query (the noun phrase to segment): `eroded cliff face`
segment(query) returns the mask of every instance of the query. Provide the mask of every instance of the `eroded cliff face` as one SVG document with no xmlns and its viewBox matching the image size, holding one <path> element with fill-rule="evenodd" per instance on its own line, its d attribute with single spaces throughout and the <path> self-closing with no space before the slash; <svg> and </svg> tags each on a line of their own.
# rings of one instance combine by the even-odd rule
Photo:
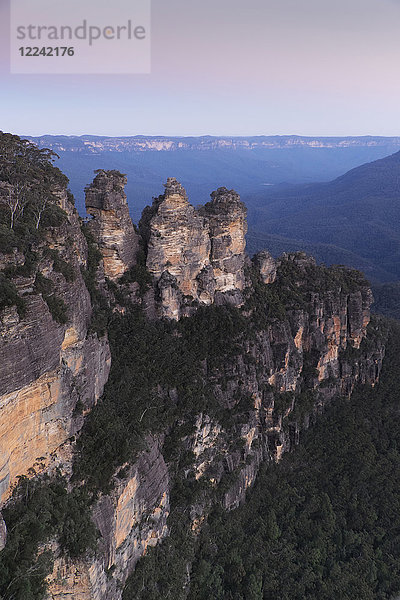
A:
<svg viewBox="0 0 400 600">
<path fill-rule="evenodd" d="M 379 378 L 384 352 L 384 341 L 375 338 L 374 327 L 369 325 L 372 295 L 366 281 L 360 280 L 352 290 L 342 281 L 330 281 L 330 289 L 324 289 L 323 277 L 330 271 L 316 266 L 313 259 L 302 254 L 286 255 L 273 268 L 279 282 L 290 269 L 292 282 L 299 291 L 308 278 L 322 281 L 322 290 L 306 293 L 303 307 L 295 306 L 288 310 L 286 319 L 271 319 L 268 324 L 257 328 L 253 335 L 244 337 L 240 343 L 240 350 L 216 368 L 205 365 L 208 383 L 212 385 L 212 393 L 220 405 L 237 417 L 241 423 L 230 429 L 206 414 L 199 413 L 194 434 L 185 441 L 194 454 L 193 475 L 196 479 L 203 477 L 215 487 L 227 473 L 235 474 L 235 481 L 224 495 L 222 502 L 226 509 L 236 508 L 243 500 L 246 491 L 253 483 L 263 460 L 280 460 L 282 454 L 298 443 L 301 430 L 308 427 L 320 410 L 336 396 L 349 396 L 358 382 L 374 385 Z M 262 281 L 265 275 L 264 263 L 256 256 L 253 261 Z M 195 522 L 199 521 L 202 511 L 197 505 Z M 247 408 L 243 414 L 242 399 L 247 398 Z M 374 342 L 368 342 L 367 329 Z"/>
<path fill-rule="evenodd" d="M 145 554 L 148 548 L 154 546 L 168 534 L 166 521 L 169 513 L 169 500 L 170 488 L 168 471 L 161 452 L 160 441 L 155 438 L 147 438 L 147 448 L 133 465 L 125 465 L 122 470 L 124 474 L 116 477 L 113 491 L 108 495 L 101 496 L 93 508 L 93 517 L 100 534 L 96 556 L 88 556 L 79 561 L 72 561 L 62 555 L 56 543 L 51 546 L 56 558 L 52 574 L 48 577 L 49 585 L 49 598 L 56 600 L 66 600 L 70 598 L 77 600 L 119 600 L 122 596 L 123 585 L 139 559 Z"/>
<path fill-rule="evenodd" d="M 0 312 L 0 492 L 2 502 L 6 499 L 18 476 L 43 470 L 56 456 L 64 442 L 79 430 L 84 418 L 74 411 L 79 402 L 82 411 L 89 410 L 101 395 L 110 367 L 110 354 L 107 337 L 100 339 L 94 334 L 88 333 L 92 309 L 89 296 L 79 268 L 86 266 L 87 254 L 86 242 L 81 232 L 77 214 L 64 189 L 55 190 L 60 206 L 68 216 L 61 226 L 47 229 L 45 239 L 32 248 L 28 256 L 2 255 L 0 263 L 6 268 L 18 264 L 22 267 L 27 260 L 33 261 L 33 267 L 23 275 L 15 274 L 13 281 L 26 308 L 23 316 L 14 305 Z M 57 322 L 55 302 L 63 302 L 66 313 L 65 322 Z M 60 263 L 69 269 L 62 275 Z"/>
<path fill-rule="evenodd" d="M 198 299 L 198 277 L 210 264 L 209 258 L 211 246 L 207 223 L 189 203 L 185 190 L 175 179 L 168 179 L 164 195 L 154 200 L 152 207 L 145 211 L 140 225 L 147 242 L 147 254 L 146 265 L 149 272 L 153 278 L 160 294 L 161 304 L 161 315 L 174 319 L 180 318 L 183 295 Z"/>
<path fill-rule="evenodd" d="M 189 203 L 186 192 L 180 183 L 174 178 L 169 178 L 165 187 L 165 194 L 154 200 L 152 207 L 145 209 L 141 222 L 141 231 L 147 247 L 146 266 L 154 281 L 160 302 L 159 316 L 177 320 L 182 316 L 189 315 L 193 312 L 193 302 L 202 305 L 227 302 L 239 306 L 242 302 L 241 292 L 244 286 L 245 236 L 247 228 L 245 207 L 236 192 L 221 188 L 211 194 L 212 200 L 198 211 Z"/>
<path fill-rule="evenodd" d="M 183 391 L 154 380 L 154 397 L 163 398 L 173 407 L 171 420 L 144 432 L 145 449 L 129 463 L 121 464 L 114 474 L 112 492 L 97 495 L 91 512 L 100 535 L 95 552 L 73 561 L 62 553 L 57 539 L 48 544 L 56 559 L 49 579 L 49 600 L 121 600 L 124 585 L 141 557 L 168 534 L 171 490 L 176 481 L 199 484 L 200 494 L 182 509 L 189 515 L 191 532 L 196 536 L 215 501 L 228 510 L 239 506 L 256 477 L 262 461 L 279 460 L 283 453 L 298 443 L 301 430 L 308 427 L 320 410 L 337 395 L 350 395 L 357 382 L 374 385 L 380 374 L 385 344 L 370 322 L 371 291 L 362 276 L 346 269 L 326 269 L 302 253 L 286 255 L 276 262 L 267 251 L 260 253 L 251 261 L 245 256 L 246 210 L 236 192 L 221 188 L 211 194 L 211 201 L 199 210 L 190 205 L 184 188 L 174 179 L 168 179 L 164 193 L 145 210 L 140 225 L 141 240 L 136 233 L 127 210 L 124 175 L 101 170 L 86 191 L 86 205 L 93 218 L 88 225 L 102 255 L 99 294 L 104 293 L 107 278 L 113 283 L 113 292 L 104 296 L 108 314 L 129 313 L 133 304 L 141 305 L 148 316 L 167 318 L 170 336 L 179 340 L 184 334 L 184 323 L 201 307 L 218 332 L 218 318 L 225 318 L 231 332 L 214 357 L 212 352 L 192 356 L 200 365 L 195 377 L 189 368 Z M 107 339 L 90 332 L 91 300 L 80 270 L 87 267 L 87 246 L 75 211 L 64 190 L 59 190 L 59 204 L 68 217 L 62 226 L 48 230 L 42 243 L 35 249 L 35 265 L 30 274 L 13 278 L 27 309 L 24 315 L 13 305 L 0 313 L 0 490 L 4 501 L 18 475 L 59 466 L 69 475 L 71 471 L 71 446 L 68 440 L 80 431 L 87 415 L 103 391 L 110 370 L 110 351 Z M 125 306 L 113 304 L 113 298 L 123 295 L 125 284 L 120 278 L 135 266 L 149 273 L 151 283 L 140 297 L 140 282 L 134 281 L 136 298 L 130 292 Z M 51 295 L 64 299 L 68 316 L 63 323 L 52 312 L 45 280 L 52 283 Z M 186 407 L 186 385 L 190 392 L 202 390 L 213 402 Z M 23 266 L 27 257 L 15 252 L 0 257 L 0 268 Z M 166 451 L 168 447 L 187 457 L 183 465 Z M 220 342 L 210 327 L 206 346 Z M 139 246 L 144 250 L 144 264 L 136 265 Z M 0 517 L 0 547 L 5 541 L 5 528 Z M 134 424 L 135 436 L 150 404 Z M 182 347 L 175 358 L 184 361 Z"/>
<path fill-rule="evenodd" d="M 90 228 L 99 246 L 100 251 L 103 257 L 104 269 L 104 276 L 115 282 L 120 277 L 135 264 L 138 247 L 138 236 L 135 231 L 130 217 L 124 189 L 127 182 L 126 177 L 115 171 L 108 171 L 100 170 L 91 185 L 86 188 L 86 210 L 93 218 L 90 222 Z"/>
<path fill-rule="evenodd" d="M 212 200 L 203 207 L 201 211 L 208 221 L 211 241 L 210 261 L 213 269 L 215 280 L 215 291 L 223 293 L 230 292 L 240 298 L 240 292 L 244 289 L 245 235 L 247 231 L 246 208 L 235 191 L 224 188 L 220 188 L 211 194 Z M 240 300 L 233 303 L 240 306 Z"/>
</svg>

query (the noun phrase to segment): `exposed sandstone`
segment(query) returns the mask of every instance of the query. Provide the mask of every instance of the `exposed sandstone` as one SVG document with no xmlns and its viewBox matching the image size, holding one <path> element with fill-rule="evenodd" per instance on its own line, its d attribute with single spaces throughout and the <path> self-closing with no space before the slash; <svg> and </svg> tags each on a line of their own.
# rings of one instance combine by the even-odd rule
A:
<svg viewBox="0 0 400 600">
<path fill-rule="evenodd" d="M 154 280 L 158 282 L 165 272 L 174 278 L 177 287 L 182 294 L 197 299 L 198 295 L 198 283 L 197 278 L 206 266 L 210 265 L 209 257 L 211 246 L 207 223 L 189 203 L 185 190 L 175 179 L 169 178 L 165 186 L 165 194 L 154 200 L 153 205 L 147 215 L 147 267 Z M 164 316 L 169 316 L 168 312 L 175 315 L 176 310 L 168 307 L 168 298 L 163 298 L 162 303 Z M 162 288 L 167 288 L 165 280 Z"/>
<path fill-rule="evenodd" d="M 104 276 L 114 281 L 121 277 L 129 268 L 135 264 L 138 249 L 139 239 L 134 229 L 129 213 L 124 187 L 127 181 L 125 176 L 115 171 L 108 171 L 100 170 L 91 185 L 86 188 L 86 210 L 93 218 L 90 222 L 90 227 L 102 253 L 104 266 Z"/>
<path fill-rule="evenodd" d="M 350 394 L 357 381 L 374 384 L 379 376 L 384 350 L 382 343 L 366 349 L 362 343 L 369 320 L 371 293 L 364 283 L 351 292 L 339 284 L 320 291 L 311 291 L 304 307 L 287 310 L 287 318 L 273 319 L 237 347 L 237 352 L 222 359 L 217 367 L 204 361 L 204 381 L 221 408 L 234 411 L 241 399 L 251 399 L 242 419 L 231 429 L 203 412 L 197 415 L 194 432 L 185 439 L 186 448 L 194 454 L 193 464 L 187 466 L 185 476 L 192 473 L 195 479 L 205 478 L 216 489 L 226 473 L 236 474 L 236 479 L 222 497 L 222 505 L 229 510 L 238 506 L 255 480 L 262 460 L 277 460 L 298 441 L 301 428 L 306 427 L 316 411 L 337 394 Z M 86 243 L 79 229 L 77 217 L 65 194 L 60 193 L 60 204 L 69 215 L 69 222 L 59 230 L 49 233 L 47 244 L 75 266 L 76 280 L 68 283 L 54 268 L 52 260 L 43 256 L 38 269 L 53 282 L 69 308 L 67 325 L 55 323 L 41 294 L 34 293 L 34 278 L 18 279 L 18 288 L 27 301 L 27 314 L 21 320 L 15 308 L 5 309 L 1 315 L 0 389 L 0 490 L 6 499 L 9 487 L 19 474 L 27 473 L 31 467 L 41 470 L 51 463 L 52 455 L 68 462 L 65 441 L 82 427 L 84 415 L 73 415 L 79 399 L 86 413 L 97 400 L 107 379 L 110 359 L 107 341 L 88 334 L 91 311 L 90 298 L 79 271 L 86 265 Z M 238 306 L 243 304 L 245 255 L 246 211 L 237 194 L 222 187 L 212 194 L 212 201 L 198 211 L 189 204 L 185 190 L 175 179 L 168 179 L 164 192 L 145 212 L 140 226 L 147 252 L 147 267 L 154 281 L 144 303 L 149 313 L 177 320 L 202 305 L 232 303 Z M 170 482 L 159 439 L 148 439 L 149 447 L 133 465 L 126 465 L 112 492 L 98 500 L 92 514 L 101 535 L 96 553 L 74 562 L 62 555 L 55 540 L 52 547 L 56 560 L 50 580 L 49 598 L 61 600 L 121 600 L 121 588 L 141 556 L 167 534 Z M 127 211 L 123 176 L 101 171 L 87 191 L 88 210 L 94 217 L 90 225 L 102 252 L 105 276 L 116 281 L 134 263 L 138 241 Z M 257 254 L 253 261 L 265 285 L 273 284 L 277 277 L 277 264 L 267 252 Z M 297 395 L 305 384 L 315 400 L 307 415 L 295 418 Z M 189 507 L 194 532 L 199 531 L 211 500 L 205 494 L 203 503 Z M 281 258 L 300 269 L 300 279 L 316 262 L 301 252 Z M 345 351 L 350 347 L 359 352 L 350 360 Z M 5 534 L 0 521 L 0 547 Z M 278 409 L 283 393 L 285 397 L 284 408 Z M 15 256 L 9 258 L 17 265 L 21 257 Z"/>
<path fill-rule="evenodd" d="M 308 307 L 290 312 L 287 320 L 271 322 L 266 329 L 258 331 L 255 339 L 243 345 L 242 350 L 214 370 L 206 367 L 207 380 L 212 387 L 212 394 L 223 407 L 234 410 L 238 398 L 252 397 L 253 406 L 240 430 L 230 440 L 225 429 L 205 415 L 199 415 L 195 432 L 190 441 L 190 447 L 195 456 L 193 471 L 196 478 L 204 476 L 217 486 L 225 471 L 237 471 L 237 480 L 224 496 L 224 506 L 228 509 L 234 508 L 244 499 L 245 491 L 255 480 L 261 460 L 279 460 L 285 452 L 298 443 L 300 430 L 308 425 L 314 414 L 335 396 L 350 394 L 357 382 L 373 384 L 378 380 L 384 354 L 383 342 L 377 342 L 374 347 L 362 346 L 361 341 L 366 336 L 371 300 L 369 289 L 364 282 L 357 293 L 342 289 L 339 283 L 331 289 L 312 293 Z M 298 396 L 304 384 L 313 397 L 313 403 L 302 417 L 295 417 Z M 316 267 L 313 260 L 302 255 L 285 258 L 303 267 Z M 286 394 L 284 411 L 278 408 L 281 394 Z M 242 438 L 244 445 L 243 453 L 237 450 L 237 438 Z M 196 522 L 202 518 L 202 511 L 197 507 L 195 517 Z M 356 352 L 349 355 L 346 351 L 350 346 Z"/>
<path fill-rule="evenodd" d="M 169 478 L 167 468 L 160 452 L 159 442 L 155 439 L 148 439 L 149 449 L 141 454 L 136 463 L 128 468 L 128 475 L 120 480 L 116 480 L 116 485 L 110 495 L 104 496 L 97 502 L 93 512 L 95 522 L 100 532 L 99 549 L 95 557 L 89 557 L 78 562 L 74 562 L 60 555 L 56 559 L 53 572 L 49 578 L 49 597 L 53 600 L 65 600 L 72 598 L 82 600 L 120 600 L 122 587 L 140 557 L 146 553 L 147 548 L 156 545 L 167 533 L 166 519 L 169 513 Z"/>
<path fill-rule="evenodd" d="M 254 256 L 253 259 L 254 264 L 256 265 L 260 273 L 262 281 L 266 284 L 269 284 L 274 282 L 276 278 L 276 271 L 277 267 L 275 259 L 271 255 L 268 251 L 261 251 Z"/>
<path fill-rule="evenodd" d="M 85 409 L 89 409 L 98 399 L 107 380 L 110 366 L 110 354 L 107 339 L 100 340 L 94 335 L 87 335 L 92 309 L 89 296 L 79 268 L 86 265 L 87 255 L 86 241 L 80 230 L 78 216 L 65 190 L 55 190 L 61 208 L 67 213 L 68 220 L 58 228 L 50 229 L 42 245 L 37 247 L 38 264 L 34 273 L 28 277 L 17 277 L 15 283 L 26 304 L 26 313 L 24 317 L 20 317 L 15 307 L 6 308 L 0 314 L 0 494 L 3 501 L 18 475 L 25 475 L 32 469 L 41 470 L 47 466 L 53 453 L 82 426 L 83 420 L 82 416 L 74 416 L 74 409 L 79 400 Z M 68 322 L 62 325 L 55 321 L 43 296 L 34 290 L 35 272 L 40 273 L 54 284 L 54 295 L 63 299 L 67 309 Z M 46 247 L 54 250 L 73 268 L 74 281 L 67 281 L 61 273 L 55 271 L 52 258 L 45 253 Z"/>
<path fill-rule="evenodd" d="M 160 316 L 176 319 L 191 312 L 186 309 L 184 298 L 205 305 L 228 302 L 238 305 L 242 303 L 241 292 L 244 286 L 245 236 L 247 229 L 245 208 L 236 192 L 221 188 L 211 195 L 212 201 L 197 210 L 189 203 L 186 192 L 181 184 L 175 178 L 169 178 L 165 186 L 165 193 L 154 200 L 153 205 L 144 211 L 141 223 L 141 232 L 147 246 L 147 258 L 146 265 L 160 293 L 161 307 Z M 226 299 L 220 295 L 226 295 Z"/>
<path fill-rule="evenodd" d="M 235 191 L 222 187 L 211 194 L 212 200 L 203 207 L 201 211 L 208 218 L 211 243 L 210 261 L 213 268 L 216 284 L 216 291 L 223 292 L 242 290 L 244 286 L 245 236 L 247 231 L 246 208 Z"/>
</svg>

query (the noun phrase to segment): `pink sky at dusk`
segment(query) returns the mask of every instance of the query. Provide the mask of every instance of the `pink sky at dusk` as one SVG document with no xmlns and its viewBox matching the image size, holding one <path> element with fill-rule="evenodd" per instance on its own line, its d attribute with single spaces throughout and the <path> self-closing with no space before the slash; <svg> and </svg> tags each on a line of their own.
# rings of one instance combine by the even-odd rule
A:
<svg viewBox="0 0 400 600">
<path fill-rule="evenodd" d="M 150 75 L 11 75 L 9 69 L 9 1 L 0 0 L 0 99 L 1 129 L 23 134 L 77 134 L 132 135 L 136 134 L 193 135 L 213 134 L 218 135 L 294 134 L 313 135 L 400 135 L 399 108 L 400 102 L 400 0 L 283 0 L 205 0 L 201 3 L 190 0 L 152 0 L 152 71 Z"/>
</svg>

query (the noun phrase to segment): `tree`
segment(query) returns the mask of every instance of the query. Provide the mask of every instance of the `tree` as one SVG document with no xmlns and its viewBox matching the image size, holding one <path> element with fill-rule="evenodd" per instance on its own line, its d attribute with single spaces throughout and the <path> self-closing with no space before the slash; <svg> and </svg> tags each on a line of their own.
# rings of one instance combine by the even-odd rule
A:
<svg viewBox="0 0 400 600">
<path fill-rule="evenodd" d="M 29 215 L 34 218 L 35 229 L 39 228 L 42 216 L 49 204 L 58 202 L 54 191 L 67 184 L 69 180 L 52 164 L 58 155 L 48 149 L 40 149 L 34 144 L 17 136 L 0 132 L 0 191 L 4 204 L 8 207 L 10 214 L 10 228 L 13 229 L 18 219 L 24 215 L 25 209 L 30 208 Z"/>
<path fill-rule="evenodd" d="M 262 579 L 260 575 L 251 574 L 249 578 L 247 589 L 245 593 L 245 600 L 263 600 L 263 590 Z"/>
</svg>

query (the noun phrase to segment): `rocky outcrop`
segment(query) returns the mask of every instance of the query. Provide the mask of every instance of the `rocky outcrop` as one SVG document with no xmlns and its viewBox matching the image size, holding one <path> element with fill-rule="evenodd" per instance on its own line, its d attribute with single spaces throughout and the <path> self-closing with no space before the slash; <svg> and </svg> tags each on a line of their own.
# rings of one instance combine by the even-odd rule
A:
<svg viewBox="0 0 400 600">
<path fill-rule="evenodd" d="M 88 333 L 92 310 L 90 298 L 79 268 L 86 266 L 87 254 L 86 242 L 81 232 L 77 214 L 64 189 L 56 190 L 60 205 L 68 217 L 61 226 L 47 230 L 45 239 L 34 248 L 35 265 L 30 274 L 14 276 L 13 283 L 25 305 L 25 314 L 21 315 L 15 306 L 5 307 L 0 314 L 0 491 L 2 501 L 6 498 L 17 476 L 44 469 L 67 439 L 81 428 L 84 418 L 74 410 L 79 403 L 83 411 L 90 409 L 100 396 L 108 376 L 110 365 L 110 353 L 107 340 Z M 66 322 L 58 322 L 56 314 L 50 310 L 52 298 L 65 305 Z M 38 281 L 44 281 L 47 286 L 51 286 L 50 299 L 38 285 Z M 59 262 L 70 267 L 64 276 L 60 271 Z M 8 264 L 15 265 L 15 253 L 13 253 Z M 2 262 L 6 266 L 8 255 L 3 255 Z"/>
<path fill-rule="evenodd" d="M 7 528 L 1 513 L 0 514 L 0 551 L 5 547 L 7 538 Z"/>
<path fill-rule="evenodd" d="M 198 299 L 198 283 L 197 278 L 210 263 L 210 254 L 211 244 L 206 220 L 190 205 L 184 188 L 174 179 L 170 178 L 165 186 L 165 194 L 154 200 L 152 207 L 145 210 L 141 223 L 141 230 L 146 240 L 147 250 L 146 266 L 160 292 L 161 306 L 161 315 L 175 319 L 179 318 L 183 296 Z"/>
<path fill-rule="evenodd" d="M 138 236 L 135 231 L 131 220 L 124 190 L 127 181 L 125 176 L 116 171 L 108 171 L 100 170 L 91 185 L 86 188 L 86 210 L 93 218 L 90 222 L 90 228 L 99 246 L 103 259 L 105 276 L 114 282 L 135 264 L 138 247 Z"/>
<path fill-rule="evenodd" d="M 96 555 L 74 563 L 60 554 L 56 544 L 52 547 L 57 556 L 52 573 L 49 579 L 49 597 L 53 600 L 66 600 L 71 597 L 75 600 L 120 600 L 124 583 L 140 557 L 146 553 L 147 548 L 154 546 L 167 534 L 166 520 L 169 513 L 169 478 L 167 468 L 160 451 L 159 440 L 148 438 L 148 450 L 142 453 L 135 464 L 125 466 L 123 478 L 115 477 L 115 486 L 111 494 L 100 498 L 93 510 L 94 520 L 100 533 L 100 538 Z"/>
<path fill-rule="evenodd" d="M 370 323 L 371 290 L 361 276 L 344 269 L 326 269 L 302 253 L 285 255 L 277 261 L 267 252 L 258 253 L 251 262 L 245 255 L 246 210 L 237 193 L 222 187 L 211 194 L 211 201 L 197 210 L 189 202 L 185 190 L 175 178 L 168 179 L 163 193 L 145 210 L 140 225 L 142 263 L 135 264 L 140 242 L 128 213 L 124 190 L 125 176 L 113 171 L 100 171 L 86 191 L 87 208 L 92 217 L 89 227 L 102 255 L 100 270 L 116 298 L 123 288 L 120 278 L 124 273 L 145 271 L 144 260 L 152 281 L 142 299 L 144 309 L 151 307 L 152 317 L 164 317 L 176 321 L 208 305 L 218 333 L 218 317 L 227 316 L 233 338 L 218 348 L 218 356 L 205 353 L 192 373 L 188 367 L 187 390 L 168 389 L 168 383 L 153 382 L 155 395 L 174 403 L 174 415 L 154 428 L 158 433 L 141 432 L 141 417 L 135 425 L 147 446 L 131 463 L 121 465 L 114 475 L 112 491 L 96 497 L 91 511 L 100 535 L 95 552 L 74 561 L 61 552 L 57 539 L 48 544 L 56 559 L 49 579 L 49 600 L 121 600 L 123 586 L 140 558 L 168 534 L 167 519 L 169 512 L 171 478 L 189 480 L 189 488 L 201 490 L 195 502 L 185 507 L 193 534 L 197 534 L 214 501 L 229 510 L 239 506 L 256 477 L 262 461 L 277 460 L 298 442 L 300 433 L 335 395 L 350 395 L 357 381 L 374 385 L 379 376 L 385 345 Z M 72 438 L 81 429 L 85 416 L 101 395 L 109 374 L 110 354 L 107 337 L 100 338 L 90 328 L 93 305 L 82 275 L 87 265 L 87 243 L 80 229 L 78 217 L 64 189 L 55 190 L 67 218 L 61 226 L 47 229 L 45 239 L 34 248 L 35 263 L 29 274 L 18 271 L 28 258 L 17 251 L 0 257 L 0 269 L 16 268 L 13 282 L 26 307 L 24 313 L 15 305 L 5 307 L 0 314 L 0 493 L 4 501 L 18 476 L 59 466 L 70 475 Z M 52 295 L 65 302 L 66 319 L 57 319 L 42 281 L 51 282 Z M 174 444 L 182 445 L 184 468 L 172 457 L 166 465 L 167 445 L 162 446 L 170 434 Z M 167 326 L 165 330 L 179 339 L 184 329 L 184 322 Z M 6 529 L 0 516 L 0 548 L 5 541 Z M 118 307 L 120 314 L 130 310 L 130 302 Z M 103 299 L 113 309 L 111 293 Z"/>
<path fill-rule="evenodd" d="M 198 211 L 189 203 L 186 192 L 181 184 L 175 178 L 169 178 L 165 186 L 165 193 L 154 200 L 153 205 L 144 210 L 140 228 L 147 247 L 146 267 L 153 278 L 160 302 L 160 316 L 178 320 L 183 315 L 191 314 L 195 305 L 229 302 L 235 305 L 241 305 L 242 299 L 241 292 L 244 286 L 245 236 L 247 229 L 245 208 L 236 192 L 221 188 L 211 194 L 212 200 Z"/>
<path fill-rule="evenodd" d="M 270 284 L 274 282 L 276 278 L 276 272 L 277 266 L 276 261 L 271 255 L 268 251 L 262 251 L 253 256 L 253 261 L 257 268 L 260 274 L 262 281 L 266 284 Z"/>
<path fill-rule="evenodd" d="M 204 206 L 201 210 L 208 220 L 211 243 L 210 261 L 214 272 L 216 287 L 216 292 L 239 292 L 243 290 L 245 281 L 244 275 L 245 247 L 245 236 L 247 232 L 246 207 L 240 200 L 239 195 L 233 190 L 227 190 L 227 188 L 220 188 L 211 194 L 212 200 Z"/>
<path fill-rule="evenodd" d="M 369 326 L 369 337 L 375 341 L 366 341 L 372 296 L 367 283 L 346 271 L 318 267 L 313 259 L 300 253 L 285 256 L 279 261 L 276 273 L 277 285 L 291 272 L 291 284 L 304 299 L 304 306 L 288 309 L 286 319 L 272 318 L 267 326 L 259 328 L 255 334 L 243 340 L 239 350 L 216 368 L 205 365 L 208 383 L 220 406 L 234 414 L 239 410 L 241 424 L 230 431 L 206 414 L 201 413 L 197 419 L 195 432 L 186 442 L 194 455 L 193 476 L 197 479 L 203 476 L 214 487 L 229 473 L 234 480 L 222 500 L 226 509 L 236 508 L 243 500 L 246 491 L 254 482 L 261 462 L 265 460 L 280 460 L 283 454 L 299 442 L 300 431 L 308 426 L 322 408 L 336 396 L 349 396 L 358 382 L 373 385 L 378 381 L 384 355 L 384 338 L 375 337 L 374 327 Z M 242 398 L 249 398 L 248 412 L 243 416 L 239 403 Z M 307 278 L 315 282 L 303 296 L 302 286 L 309 285 Z M 197 507 L 195 521 L 201 520 L 202 511 Z M 263 278 L 258 259 L 254 269 Z M 354 276 L 353 289 L 349 289 L 350 278 Z M 287 289 L 287 299 L 289 303 L 291 290 Z M 323 279 L 329 277 L 329 287 Z"/>
</svg>

